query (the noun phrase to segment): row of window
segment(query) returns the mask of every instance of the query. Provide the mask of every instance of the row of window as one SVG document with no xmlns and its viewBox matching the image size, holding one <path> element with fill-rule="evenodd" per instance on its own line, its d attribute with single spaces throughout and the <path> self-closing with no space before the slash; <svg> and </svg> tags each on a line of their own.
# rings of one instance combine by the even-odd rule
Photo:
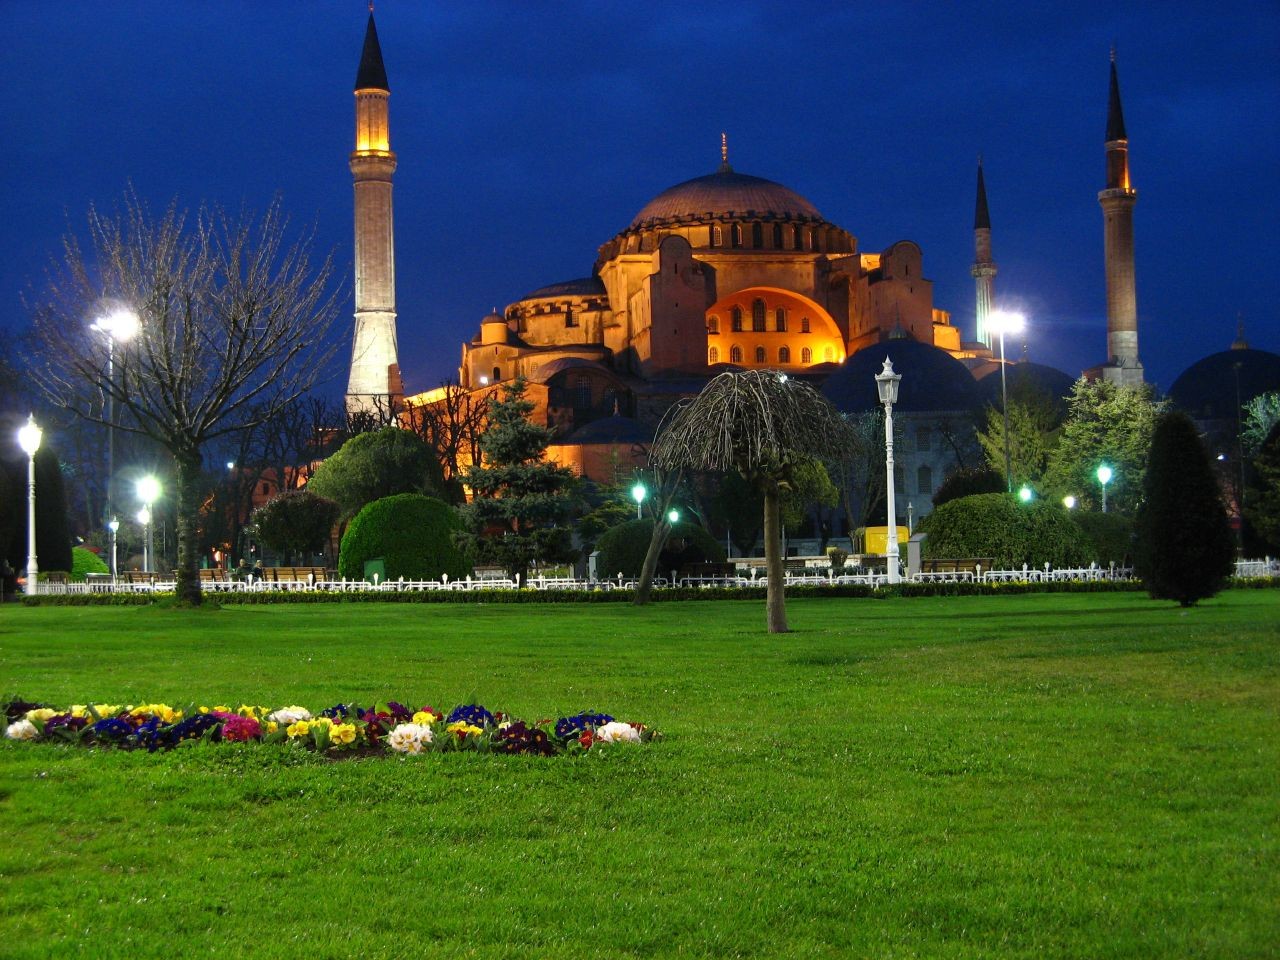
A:
<svg viewBox="0 0 1280 960">
<path fill-rule="evenodd" d="M 812 229 L 806 230 L 797 224 L 791 225 L 790 231 L 785 230 L 783 224 L 775 222 L 772 226 L 772 249 L 819 250 L 821 235 L 818 230 Z M 743 225 L 733 222 L 728 229 L 728 246 L 732 248 L 743 248 L 745 239 Z M 760 249 L 764 247 L 764 223 L 755 222 L 750 225 L 750 248 Z M 724 227 L 720 225 L 712 225 L 709 231 L 709 246 L 714 247 L 722 247 L 726 245 Z M 789 231 L 790 246 L 785 243 Z"/>
<path fill-rule="evenodd" d="M 767 310 L 764 300 L 757 298 L 752 305 L 752 332 L 758 333 L 767 332 Z M 733 306 L 731 313 L 731 332 L 744 332 L 744 312 L 740 306 Z M 785 308 L 779 307 L 774 310 L 775 332 L 788 332 L 788 316 Z M 713 314 L 708 320 L 708 334 L 719 334 L 719 317 Z M 801 333 L 811 333 L 811 322 L 807 316 L 801 319 Z"/>
<path fill-rule="evenodd" d="M 778 349 L 777 360 L 778 364 L 789 364 L 793 362 L 790 347 L 783 346 Z M 730 348 L 728 363 L 743 363 L 743 348 L 736 345 Z M 766 348 L 762 346 L 756 346 L 754 352 L 755 363 L 768 363 Z M 800 354 L 801 364 L 806 365 L 813 363 L 813 352 L 811 348 L 803 347 Z M 708 364 L 715 364 L 720 362 L 720 350 L 713 345 L 708 352 Z M 834 347 L 828 346 L 823 349 L 823 362 L 834 362 L 835 358 Z"/>
</svg>

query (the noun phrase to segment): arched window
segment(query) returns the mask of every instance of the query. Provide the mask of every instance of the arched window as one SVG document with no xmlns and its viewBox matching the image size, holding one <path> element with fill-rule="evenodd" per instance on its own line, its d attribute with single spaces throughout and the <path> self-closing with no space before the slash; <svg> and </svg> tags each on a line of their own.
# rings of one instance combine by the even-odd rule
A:
<svg viewBox="0 0 1280 960">
<path fill-rule="evenodd" d="M 565 310 L 565 327 L 570 328 L 577 327 L 578 325 L 577 319 L 571 306 L 567 306 Z"/>
<path fill-rule="evenodd" d="M 811 230 L 809 233 L 809 249 L 817 251 L 819 248 L 819 234 L 817 230 Z"/>
<path fill-rule="evenodd" d="M 710 229 L 710 246 L 715 247 L 719 247 L 723 245 L 723 238 L 722 227 L 719 225 L 713 225 Z"/>
<path fill-rule="evenodd" d="M 500 367 L 496 366 L 492 368 L 492 382 L 497 382 L 501 380 L 501 372 Z"/>
<path fill-rule="evenodd" d="M 812 350 L 808 347 L 803 347 L 801 354 L 801 363 L 807 365 L 812 362 Z"/>
<path fill-rule="evenodd" d="M 719 334 L 719 321 L 718 316 L 713 315 L 708 318 L 707 327 L 707 332 L 710 334 Z"/>
<path fill-rule="evenodd" d="M 778 359 L 779 364 L 789 364 L 791 361 L 791 356 L 789 347 L 783 346 L 779 348 Z"/>
<path fill-rule="evenodd" d="M 835 358 L 834 349 L 832 346 L 826 346 L 823 351 L 823 358 L 824 362 L 833 362 Z"/>
<path fill-rule="evenodd" d="M 733 248 L 740 248 L 742 245 L 742 230 L 740 224 L 734 223 L 731 227 L 731 244 Z"/>
<path fill-rule="evenodd" d="M 713 346 L 709 348 L 708 355 L 708 364 L 717 364 L 719 361 L 719 352 L 717 347 Z"/>
<path fill-rule="evenodd" d="M 767 362 L 766 348 L 762 346 L 757 346 L 755 349 L 755 361 L 762 364 Z"/>
<path fill-rule="evenodd" d="M 752 308 L 752 326 L 753 332 L 765 332 L 766 328 L 766 306 L 762 299 L 757 298 L 753 301 Z"/>
<path fill-rule="evenodd" d="M 809 318 L 805 317 L 806 318 L 802 318 L 801 325 L 801 333 L 810 333 L 811 331 Z"/>
<path fill-rule="evenodd" d="M 779 223 L 774 223 L 772 230 L 772 237 L 773 247 L 777 249 L 783 249 L 783 234 L 782 225 Z"/>
<path fill-rule="evenodd" d="M 793 225 L 793 249 L 798 250 L 804 250 L 802 228 L 798 225 Z"/>
<path fill-rule="evenodd" d="M 786 310 L 781 307 L 777 307 L 775 313 L 775 327 L 777 332 L 786 332 L 787 328 L 787 321 Z"/>
<path fill-rule="evenodd" d="M 763 227 L 761 223 L 757 221 L 752 224 L 752 246 L 757 249 L 763 247 Z"/>
<path fill-rule="evenodd" d="M 730 363 L 742 363 L 742 352 L 741 347 L 736 345 L 731 348 L 730 355 Z"/>
<path fill-rule="evenodd" d="M 731 315 L 731 328 L 732 332 L 742 332 L 743 328 L 743 314 L 740 307 L 734 305 Z"/>
<path fill-rule="evenodd" d="M 932 472 L 930 467 L 926 465 L 919 467 L 917 474 L 917 492 L 926 495 L 931 495 L 933 492 Z"/>
</svg>

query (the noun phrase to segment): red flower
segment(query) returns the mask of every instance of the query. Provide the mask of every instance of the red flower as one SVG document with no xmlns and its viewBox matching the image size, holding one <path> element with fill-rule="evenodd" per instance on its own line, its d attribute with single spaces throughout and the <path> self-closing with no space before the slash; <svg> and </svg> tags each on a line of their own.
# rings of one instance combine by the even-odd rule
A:
<svg viewBox="0 0 1280 960">
<path fill-rule="evenodd" d="M 594 735 L 592 731 L 588 729 L 581 734 L 579 741 L 583 748 L 589 750 L 592 746 L 594 742 Z"/>
</svg>

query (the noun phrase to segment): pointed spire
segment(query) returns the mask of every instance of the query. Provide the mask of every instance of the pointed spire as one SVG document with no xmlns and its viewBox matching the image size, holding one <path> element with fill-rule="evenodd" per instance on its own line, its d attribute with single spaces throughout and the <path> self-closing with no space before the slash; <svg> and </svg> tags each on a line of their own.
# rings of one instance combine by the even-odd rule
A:
<svg viewBox="0 0 1280 960">
<path fill-rule="evenodd" d="M 370 3 L 370 11 L 362 55 L 355 84 L 355 90 L 376 89 L 390 92 L 372 11 L 372 3 Z"/>
<path fill-rule="evenodd" d="M 1245 350 L 1249 349 L 1249 344 L 1245 338 L 1243 314 L 1240 312 L 1237 317 L 1237 328 L 1236 337 L 1231 346 L 1231 350 Z"/>
<path fill-rule="evenodd" d="M 974 229 L 991 229 L 982 160 L 979 154 L 977 172 L 977 187 Z"/>
<path fill-rule="evenodd" d="M 1127 140 L 1119 88 L 1115 56 L 1115 49 L 1113 45 L 1111 52 L 1109 105 L 1106 135 L 1106 142 Z"/>
<path fill-rule="evenodd" d="M 722 131 L 721 138 L 721 163 L 718 172 L 725 173 L 732 172 L 732 168 L 729 163 L 728 158 L 727 133 Z"/>
</svg>

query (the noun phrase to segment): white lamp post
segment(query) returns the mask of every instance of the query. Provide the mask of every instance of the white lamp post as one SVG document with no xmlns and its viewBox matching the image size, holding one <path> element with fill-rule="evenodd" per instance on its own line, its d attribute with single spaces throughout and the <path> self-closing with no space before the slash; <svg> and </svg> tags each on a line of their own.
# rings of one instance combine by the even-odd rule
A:
<svg viewBox="0 0 1280 960">
<path fill-rule="evenodd" d="M 887 487 L 886 493 L 888 522 L 886 549 L 888 573 L 888 582 L 894 584 L 899 582 L 898 559 L 899 555 L 896 518 L 892 409 L 897 400 L 901 375 L 895 374 L 890 359 L 886 356 L 881 373 L 875 377 L 880 400 L 885 407 L 886 461 Z"/>
<path fill-rule="evenodd" d="M 137 522 L 144 528 L 144 553 L 143 562 L 144 572 L 148 571 L 150 567 L 151 533 L 151 512 L 149 508 L 145 506 L 137 511 L 136 518 Z"/>
<path fill-rule="evenodd" d="M 111 537 L 110 549 L 111 553 L 111 575 L 114 580 L 117 575 L 118 560 L 117 547 L 117 538 L 120 522 L 115 516 L 107 524 Z"/>
<path fill-rule="evenodd" d="M 1107 485 L 1113 477 L 1113 471 L 1110 466 L 1103 464 L 1098 467 L 1096 473 L 1097 478 L 1101 486 L 1102 496 L 1102 512 L 1107 513 Z"/>
<path fill-rule="evenodd" d="M 637 519 L 642 519 L 642 504 L 647 494 L 646 487 L 641 483 L 637 482 L 631 489 L 631 493 L 637 505 Z"/>
<path fill-rule="evenodd" d="M 1012 492 L 1011 460 L 1007 400 L 1007 392 L 1005 348 L 1005 333 L 1018 333 L 1025 328 L 1025 318 L 1022 314 L 1005 311 L 994 311 L 987 319 L 987 329 L 996 331 L 999 335 L 1003 422 L 1004 446 L 1007 491 Z"/>
<path fill-rule="evenodd" d="M 114 404 L 114 346 L 117 341 L 125 342 L 137 334 L 140 325 L 137 313 L 121 307 L 97 319 L 90 325 L 90 329 L 106 334 L 108 349 L 108 388 L 107 392 L 108 408 L 108 463 L 105 512 L 111 523 L 115 523 L 118 530 L 113 494 L 114 474 L 114 431 L 115 427 Z M 113 547 L 111 569 L 112 576 L 117 576 L 116 554 Z M 115 533 L 113 529 L 113 545 Z"/>
<path fill-rule="evenodd" d="M 144 568 L 150 572 L 154 559 L 152 516 L 151 506 L 159 498 L 161 490 L 158 479 L 152 475 L 146 475 L 138 480 L 136 484 L 137 497 L 144 505 L 138 516 L 139 522 L 143 524 L 145 529 Z"/>
<path fill-rule="evenodd" d="M 29 550 L 27 570 L 26 594 L 31 595 L 38 593 L 38 570 L 36 536 L 36 490 L 34 457 L 41 445 L 42 431 L 30 414 L 27 423 L 18 430 L 18 441 L 21 448 L 29 457 L 28 481 L 28 528 Z"/>
</svg>

